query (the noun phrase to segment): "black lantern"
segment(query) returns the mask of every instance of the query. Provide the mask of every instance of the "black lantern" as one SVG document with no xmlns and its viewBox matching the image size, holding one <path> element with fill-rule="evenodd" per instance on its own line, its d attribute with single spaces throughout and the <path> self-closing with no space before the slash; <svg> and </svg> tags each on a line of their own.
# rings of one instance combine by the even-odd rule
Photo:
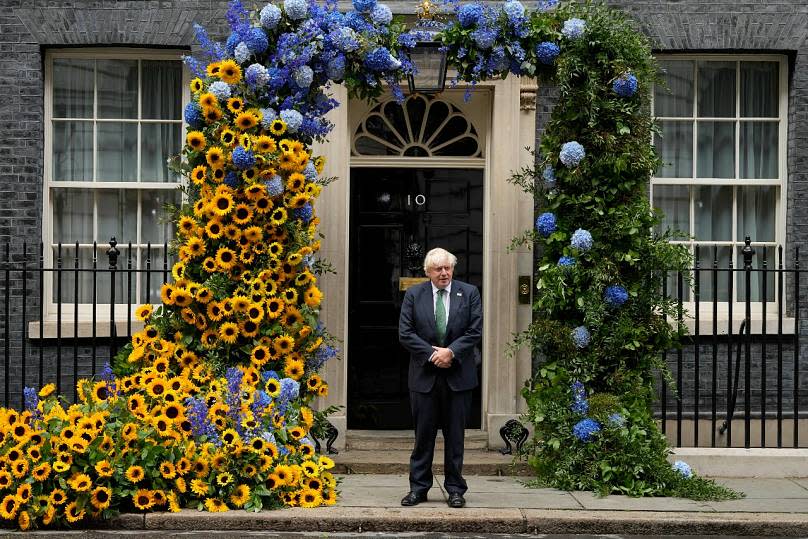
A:
<svg viewBox="0 0 808 539">
<path fill-rule="evenodd" d="M 444 88 L 447 69 L 447 62 L 446 53 L 441 42 L 434 39 L 437 34 L 434 11 L 435 5 L 429 0 L 423 0 L 417 11 L 418 21 L 415 30 L 422 39 L 416 42 L 415 46 L 408 54 L 413 67 L 414 74 L 408 75 L 408 82 L 410 93 L 435 94 L 442 92 Z"/>
</svg>

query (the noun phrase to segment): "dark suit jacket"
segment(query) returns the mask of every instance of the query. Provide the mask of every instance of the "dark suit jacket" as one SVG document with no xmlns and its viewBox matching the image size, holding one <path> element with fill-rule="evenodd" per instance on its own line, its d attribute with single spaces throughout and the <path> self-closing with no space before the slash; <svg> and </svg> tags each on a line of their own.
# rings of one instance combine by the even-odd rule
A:
<svg viewBox="0 0 808 539">
<path fill-rule="evenodd" d="M 408 378 L 409 390 L 425 394 L 431 390 L 437 375 L 445 375 L 450 388 L 455 391 L 469 390 L 477 386 L 477 378 L 474 347 L 481 340 L 482 320 L 482 312 L 480 294 L 475 286 L 453 279 L 451 286 L 449 313 L 446 332 L 445 345 L 454 352 L 451 368 L 440 369 L 428 361 L 433 352 L 432 345 L 438 346 L 431 281 L 408 288 L 403 301 L 399 323 L 399 341 L 410 353 L 410 360 Z"/>
</svg>

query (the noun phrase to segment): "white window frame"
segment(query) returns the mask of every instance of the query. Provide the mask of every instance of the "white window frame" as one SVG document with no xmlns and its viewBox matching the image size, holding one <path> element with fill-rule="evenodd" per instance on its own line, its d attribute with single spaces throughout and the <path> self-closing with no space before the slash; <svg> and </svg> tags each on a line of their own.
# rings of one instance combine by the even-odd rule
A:
<svg viewBox="0 0 808 539">
<path fill-rule="evenodd" d="M 181 111 L 190 101 L 190 72 L 181 61 L 181 56 L 188 52 L 183 50 L 142 49 L 132 48 L 110 47 L 101 49 L 90 48 L 74 49 L 51 49 L 46 51 L 44 65 L 44 152 L 43 185 L 42 234 L 44 247 L 44 268 L 54 268 L 56 261 L 54 255 L 53 213 L 51 190 L 55 188 L 115 189 L 158 190 L 173 191 L 185 182 L 181 177 L 181 183 L 157 182 L 104 182 L 88 181 L 53 181 L 53 60 L 66 58 L 91 60 L 179 60 L 182 66 L 181 89 Z M 65 337 L 73 336 L 76 329 L 83 336 L 92 331 L 88 322 L 92 320 L 93 305 L 88 303 L 62 303 L 61 311 L 62 333 Z M 54 300 L 55 281 L 53 272 L 45 272 L 43 289 L 45 337 L 56 332 L 57 304 Z M 183 115 L 177 120 L 153 120 L 140 118 L 142 107 L 142 69 L 138 71 L 138 119 L 134 120 L 138 124 L 138 141 L 141 136 L 141 125 L 147 123 L 177 123 L 181 125 L 181 148 L 186 126 Z M 127 298 L 116 298 L 115 318 L 119 333 L 126 326 L 125 322 L 138 305 L 134 299 L 131 311 L 127 308 Z M 110 314 L 109 303 L 100 303 L 95 306 L 99 336 L 108 335 Z M 98 269 L 105 269 L 109 267 L 105 253 L 110 243 L 98 241 Z M 131 244 L 137 253 L 137 258 L 133 258 L 133 268 L 141 266 L 141 253 L 147 248 L 145 244 Z M 151 262 L 153 269 L 162 268 L 162 247 L 157 245 L 159 256 Z M 141 171 L 141 144 L 137 146 L 137 177 L 139 181 Z M 93 162 L 97 161 L 98 146 L 97 135 L 94 129 L 93 152 Z M 94 123 L 116 121 L 132 122 L 133 120 L 98 119 L 95 110 L 92 119 Z M 29 329 L 32 338 L 38 337 L 40 329 L 35 321 Z M 141 206 L 139 202 L 138 209 L 136 237 L 140 237 Z M 127 257 L 121 256 L 118 260 L 118 268 L 126 271 Z M 66 258 L 65 270 L 72 268 L 72 258 Z M 139 295 L 141 287 L 139 281 L 135 286 L 135 299 Z M 73 328 L 73 322 L 76 316 L 78 310 L 79 328 Z M 101 277 L 98 286 L 103 287 L 108 280 Z M 80 248 L 92 248 L 92 243 L 80 244 Z M 74 244 L 61 244 L 68 249 L 76 249 Z M 133 326 L 138 325 L 137 320 L 132 320 Z M 119 244 L 119 248 L 129 245 Z M 155 274 L 153 278 L 161 278 Z"/>
<path fill-rule="evenodd" d="M 788 58 L 783 55 L 761 54 L 661 54 L 656 56 L 658 61 L 684 60 L 693 61 L 695 70 L 693 83 L 694 89 L 692 118 L 693 126 L 693 175 L 689 178 L 651 178 L 649 196 L 653 207 L 654 187 L 658 185 L 703 186 L 727 185 L 734 186 L 776 186 L 781 190 L 776 200 L 775 219 L 775 242 L 751 242 L 752 247 L 756 249 L 756 260 L 762 260 L 760 253 L 762 248 L 775 247 L 775 258 L 767 261 L 768 269 L 777 268 L 777 246 L 782 245 L 784 250 L 784 268 L 787 259 L 786 224 L 788 173 L 787 160 L 788 132 Z M 779 63 L 779 99 L 778 160 L 778 179 L 741 179 L 739 174 L 740 152 L 740 121 L 774 121 L 775 118 L 740 117 L 740 81 L 736 78 L 735 99 L 735 117 L 720 118 L 698 117 L 698 61 L 730 61 L 736 63 L 736 77 L 738 77 L 737 64 L 744 61 L 775 62 Z M 697 178 L 698 149 L 697 120 L 706 121 L 714 120 L 733 121 L 735 126 L 735 178 Z M 709 248 L 713 246 L 732 247 L 731 258 L 736 269 L 737 248 L 744 245 L 742 241 L 737 241 L 737 189 L 733 193 L 732 241 L 672 241 L 671 243 L 687 245 L 694 254 L 693 247 L 697 245 Z M 719 325 L 731 322 L 732 332 L 736 332 L 745 315 L 746 302 L 738 300 L 737 278 L 732 300 L 733 321 L 729 321 L 729 301 L 718 302 Z M 699 312 L 702 328 L 708 321 L 712 333 L 713 301 L 701 300 Z M 760 332 L 763 301 L 752 301 L 751 306 L 753 317 L 753 332 Z M 766 302 L 767 328 L 770 333 L 777 328 L 771 325 L 771 319 L 777 316 L 776 287 L 774 300 Z M 692 192 L 689 201 L 689 231 L 695 231 L 693 200 Z M 695 300 L 683 301 L 683 307 L 693 317 L 695 308 Z M 672 120 L 681 122 L 683 117 L 660 117 L 654 117 L 658 121 Z M 785 329 L 793 330 L 793 320 L 784 318 Z M 700 272 L 702 283 L 711 278 L 710 272 Z M 654 94 L 652 90 L 652 115 L 654 110 Z M 788 275 L 784 275 L 784 288 Z M 727 278 L 722 272 L 719 278 Z M 719 328 L 719 332 L 726 332 L 724 328 Z M 689 320 L 689 327 L 695 324 Z"/>
</svg>

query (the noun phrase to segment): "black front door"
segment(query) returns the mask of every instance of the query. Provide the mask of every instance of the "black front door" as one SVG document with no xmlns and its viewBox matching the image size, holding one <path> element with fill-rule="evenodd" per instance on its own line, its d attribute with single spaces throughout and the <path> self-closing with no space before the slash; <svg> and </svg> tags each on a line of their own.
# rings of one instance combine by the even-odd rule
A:
<svg viewBox="0 0 808 539">
<path fill-rule="evenodd" d="M 429 248 L 443 247 L 458 257 L 454 278 L 482 287 L 483 244 L 483 171 L 478 169 L 394 168 L 372 168 L 356 167 L 351 170 L 351 216 L 349 296 L 348 391 L 348 429 L 411 429 L 412 425 L 407 379 L 409 355 L 398 342 L 398 321 L 400 308 L 406 287 L 415 278 L 424 278 L 423 259 Z M 480 387 L 475 390 L 469 428 L 480 428 L 481 407 Z"/>
</svg>

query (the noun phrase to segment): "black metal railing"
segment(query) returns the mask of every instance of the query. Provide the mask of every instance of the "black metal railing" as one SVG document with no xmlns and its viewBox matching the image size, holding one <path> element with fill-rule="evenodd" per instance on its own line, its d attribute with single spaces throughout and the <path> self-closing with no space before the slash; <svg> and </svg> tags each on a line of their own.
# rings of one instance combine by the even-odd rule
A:
<svg viewBox="0 0 808 539">
<path fill-rule="evenodd" d="M 720 267 L 718 248 L 713 248 L 712 264 L 702 268 L 699 247 L 695 251 L 695 266 L 687 275 L 680 272 L 671 273 L 664 286 L 664 293 L 677 301 L 677 320 L 672 322 L 684 328 L 691 322 L 693 326 L 679 348 L 665 352 L 663 358 L 671 372 L 675 390 L 669 388 L 669 382 L 661 377 L 656 411 L 663 431 L 675 446 L 746 447 L 808 447 L 808 396 L 801 391 L 801 379 L 808 366 L 808 355 L 802 348 L 808 327 L 804 324 L 806 272 L 800 265 L 798 248 L 788 265 L 784 264 L 785 253 L 781 245 L 776 251 L 777 259 L 769 261 L 766 247 L 758 258 L 748 235 L 741 253 L 743 263 L 734 268 L 731 255 L 726 267 Z M 705 316 L 710 331 L 703 331 Z M 743 437 L 734 436 L 740 428 Z"/>
<path fill-rule="evenodd" d="M 800 377 L 808 376 L 808 326 L 805 322 L 804 298 L 808 277 L 800 266 L 798 250 L 786 266 L 782 247 L 778 248 L 776 260 L 769 261 L 766 248 L 757 256 L 747 237 L 742 264 L 734 267 L 731 256 L 724 268 L 715 249 L 711 261 L 703 267 L 698 247 L 695 252 L 695 267 L 687 273 L 672 273 L 663 291 L 677 301 L 677 319 L 669 322 L 683 326 L 693 324 L 681 347 L 663 354 L 672 374 L 673 388 L 661 376 L 656 411 L 662 428 L 675 446 L 808 447 L 808 391 L 801 391 Z M 24 386 L 39 387 L 53 381 L 60 393 L 74 400 L 77 379 L 98 373 L 136 329 L 132 308 L 143 302 L 160 303 L 159 286 L 169 278 L 170 262 L 167 244 L 139 246 L 117 244 L 114 237 L 107 245 L 92 244 L 90 258 L 82 258 L 79 244 L 35 245 L 5 245 L 0 252 L 0 332 L 2 405 L 21 407 Z M 744 294 L 735 299 L 736 288 Z M 45 250 L 50 248 L 51 264 Z"/>
<path fill-rule="evenodd" d="M 96 374 L 117 352 L 121 345 L 129 340 L 137 323 L 133 318 L 133 310 L 139 303 L 159 301 L 159 290 L 153 290 L 153 284 L 158 286 L 167 280 L 169 271 L 168 244 L 137 246 L 119 244 L 113 236 L 108 244 L 85 246 L 78 244 L 35 245 L 5 245 L 0 260 L 2 311 L 0 332 L 3 354 L 0 375 L 3 379 L 2 406 L 22 406 L 24 386 L 40 387 L 49 382 L 55 383 L 58 392 L 76 400 L 75 386 L 79 378 Z M 48 253 L 52 259 L 52 264 L 46 264 Z M 136 264 L 140 250 L 140 264 Z M 127 252 L 123 257 L 120 248 Z"/>
</svg>

